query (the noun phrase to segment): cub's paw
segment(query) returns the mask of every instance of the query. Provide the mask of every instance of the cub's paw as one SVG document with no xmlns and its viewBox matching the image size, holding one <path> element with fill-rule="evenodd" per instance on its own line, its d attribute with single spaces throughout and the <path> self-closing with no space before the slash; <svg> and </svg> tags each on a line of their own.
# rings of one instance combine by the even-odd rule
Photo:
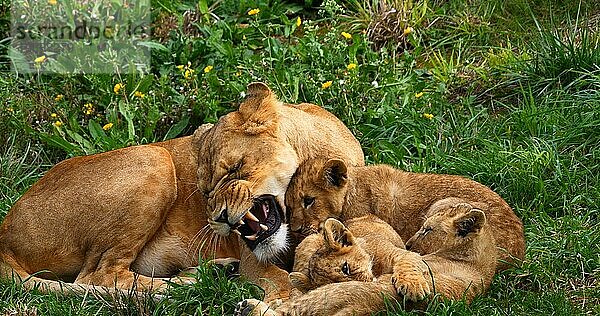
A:
<svg viewBox="0 0 600 316">
<path fill-rule="evenodd" d="M 392 283 L 397 293 L 412 301 L 418 301 L 423 299 L 431 293 L 431 289 L 427 277 L 429 276 L 428 272 L 417 265 L 407 264 L 403 265 L 397 265 L 394 269 L 394 273 L 392 279 Z"/>
<path fill-rule="evenodd" d="M 239 302 L 236 306 L 234 314 L 236 316 L 274 316 L 276 315 L 274 311 L 270 309 L 268 304 L 267 304 L 262 301 L 254 299 L 246 299 L 246 300 Z"/>
</svg>

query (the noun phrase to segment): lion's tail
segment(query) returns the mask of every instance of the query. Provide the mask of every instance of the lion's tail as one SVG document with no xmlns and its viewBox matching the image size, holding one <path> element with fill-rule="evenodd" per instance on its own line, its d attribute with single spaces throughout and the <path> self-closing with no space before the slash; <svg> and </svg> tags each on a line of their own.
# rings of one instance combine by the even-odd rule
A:
<svg viewBox="0 0 600 316">
<path fill-rule="evenodd" d="M 132 297 L 132 294 L 139 298 L 140 293 L 133 291 L 83 284 L 68 283 L 40 278 L 30 274 L 18 264 L 18 262 L 6 251 L 0 247 L 0 279 L 7 280 L 20 285 L 27 290 L 36 290 L 45 293 L 61 293 L 69 295 L 80 295 L 89 294 L 94 296 L 111 297 Z"/>
<path fill-rule="evenodd" d="M 25 288 L 29 290 L 33 289 L 37 289 L 43 292 L 55 292 L 64 291 L 65 287 L 60 282 L 56 281 L 43 279 L 29 274 L 22 266 L 21 267 L 8 250 L 0 248 L 0 277 L 4 280 L 11 280 L 15 283 L 20 284 Z"/>
</svg>

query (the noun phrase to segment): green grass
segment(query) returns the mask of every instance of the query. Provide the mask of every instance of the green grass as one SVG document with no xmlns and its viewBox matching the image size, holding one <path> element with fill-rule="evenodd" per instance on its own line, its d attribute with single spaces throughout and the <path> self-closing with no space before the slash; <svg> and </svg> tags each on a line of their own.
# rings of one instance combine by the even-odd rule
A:
<svg viewBox="0 0 600 316">
<path fill-rule="evenodd" d="M 285 102 L 312 102 L 326 107 L 344 121 L 360 140 L 369 163 L 387 163 L 409 171 L 458 174 L 470 177 L 496 190 L 524 221 L 527 244 L 525 263 L 497 275 L 489 292 L 468 305 L 462 302 L 433 302 L 424 313 L 434 315 L 536 315 L 540 314 L 583 315 L 600 314 L 600 75 L 599 34 L 585 24 L 597 18 L 600 8 L 592 2 L 507 0 L 496 2 L 470 0 L 432 1 L 419 5 L 425 12 L 414 17 L 414 31 L 407 40 L 411 49 L 404 51 L 391 44 L 376 52 L 361 32 L 369 15 L 345 9 L 351 1 L 324 1 L 323 9 L 277 1 L 242 1 L 224 0 L 211 7 L 212 15 L 199 18 L 195 29 L 167 28 L 160 39 L 164 48 L 153 51 L 152 74 L 56 76 L 19 76 L 6 72 L 0 73 L 0 216 L 4 217 L 14 202 L 55 163 L 70 156 L 92 153 L 189 134 L 202 122 L 211 122 L 235 108 L 247 83 L 258 80 L 266 82 Z M 28 292 L 9 282 L 0 283 L 0 313 L 35 308 L 40 315 L 103 315 L 228 314 L 241 298 L 260 297 L 260 290 L 242 281 L 230 281 L 211 266 L 201 266 L 198 284 L 174 288 L 167 300 L 139 303 L 125 298 L 103 299 Z M 175 23 L 182 23 L 184 11 L 195 7 L 195 2 L 156 3 L 154 17 L 175 17 Z M 392 304 L 384 315 L 414 314 Z M 194 73 L 189 79 L 177 66 L 189 63 Z M 245 12 L 258 6 L 262 13 L 251 17 Z M 112 91 L 116 83 L 125 84 L 119 95 Z M 352 32 L 352 40 L 340 36 L 341 31 Z M 92 103 L 93 110 L 86 115 L 86 103 Z M 326 81 L 333 81 L 330 88 L 321 88 Z M 108 130 L 101 129 L 107 122 L 114 125 Z M 143 98 L 135 97 L 134 91 L 145 93 Z M 4 55 L 0 67 L 7 68 Z M 294 24 L 301 17 L 301 27 Z"/>
</svg>

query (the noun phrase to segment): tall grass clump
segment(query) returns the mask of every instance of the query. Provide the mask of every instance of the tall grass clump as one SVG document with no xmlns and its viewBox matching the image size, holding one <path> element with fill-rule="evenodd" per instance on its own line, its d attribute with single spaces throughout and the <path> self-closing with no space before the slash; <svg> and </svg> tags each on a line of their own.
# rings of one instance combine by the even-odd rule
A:
<svg viewBox="0 0 600 316">
<path fill-rule="evenodd" d="M 533 41 L 529 48 L 532 53 L 532 60 L 525 65 L 522 73 L 524 82 L 531 86 L 538 95 L 547 93 L 554 88 L 565 89 L 569 91 L 575 91 L 589 88 L 598 83 L 598 77 L 600 73 L 600 37 L 598 33 L 594 33 L 586 28 L 575 28 L 569 32 L 549 31 L 539 30 L 539 39 Z"/>
</svg>

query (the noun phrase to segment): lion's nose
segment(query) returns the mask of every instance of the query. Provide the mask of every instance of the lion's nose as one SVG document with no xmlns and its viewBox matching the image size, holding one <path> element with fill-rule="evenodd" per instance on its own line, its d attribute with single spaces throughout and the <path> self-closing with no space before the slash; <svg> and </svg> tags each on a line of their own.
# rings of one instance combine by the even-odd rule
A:
<svg viewBox="0 0 600 316">
<path fill-rule="evenodd" d="M 228 220 L 228 216 L 227 209 L 226 207 L 220 214 L 218 218 L 217 217 L 216 222 L 219 222 L 229 224 Z"/>
</svg>

